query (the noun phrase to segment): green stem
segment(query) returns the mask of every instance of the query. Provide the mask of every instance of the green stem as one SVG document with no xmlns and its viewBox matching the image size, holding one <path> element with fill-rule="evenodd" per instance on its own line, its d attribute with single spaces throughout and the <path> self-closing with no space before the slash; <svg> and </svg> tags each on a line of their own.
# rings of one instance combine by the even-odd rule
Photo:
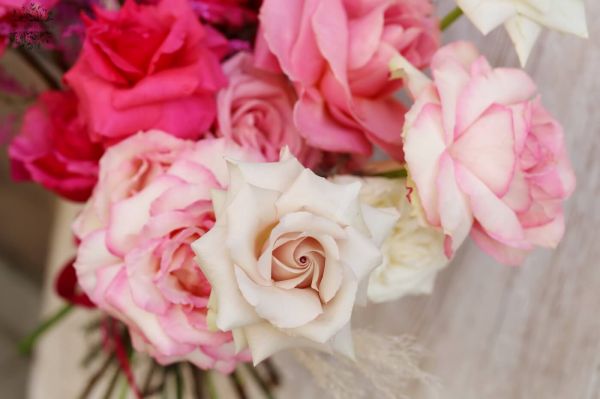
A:
<svg viewBox="0 0 600 399">
<path fill-rule="evenodd" d="M 219 399 L 219 397 L 211 372 L 205 372 L 204 375 L 205 380 L 205 384 L 207 388 L 208 394 L 210 399 Z"/>
<path fill-rule="evenodd" d="M 376 177 L 381 177 L 390 179 L 399 178 L 406 178 L 407 176 L 407 170 L 405 169 L 394 169 L 396 170 L 392 170 L 375 174 L 376 175 L 372 175 Z"/>
<path fill-rule="evenodd" d="M 27 355 L 31 354 L 32 350 L 36 343 L 39 338 L 52 327 L 70 313 L 74 309 L 74 305 L 70 304 L 66 304 L 54 314 L 50 317 L 41 323 L 31 334 L 22 340 L 19 344 L 19 350 L 23 355 Z"/>
<path fill-rule="evenodd" d="M 183 379 L 180 367 L 179 366 L 175 366 L 174 371 L 176 390 L 176 398 L 179 399 L 183 399 L 183 388 L 184 390 L 183 383 Z"/>
<path fill-rule="evenodd" d="M 269 386 L 267 384 L 257 371 L 255 367 L 253 365 L 249 364 L 245 364 L 246 367 L 250 374 L 254 379 L 260 388 L 264 396 L 268 399 L 274 399 L 274 397 Z"/>
<path fill-rule="evenodd" d="M 444 31 L 454 23 L 459 17 L 463 15 L 463 12 L 458 6 L 451 11 L 441 20 L 440 25 L 440 31 Z"/>
</svg>

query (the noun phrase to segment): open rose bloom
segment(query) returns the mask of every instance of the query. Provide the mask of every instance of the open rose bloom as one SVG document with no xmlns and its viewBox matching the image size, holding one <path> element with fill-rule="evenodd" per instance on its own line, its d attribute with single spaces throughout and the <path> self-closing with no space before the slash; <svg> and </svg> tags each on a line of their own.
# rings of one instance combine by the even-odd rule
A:
<svg viewBox="0 0 600 399">
<path fill-rule="evenodd" d="M 419 68 L 427 67 L 433 53 L 438 47 L 438 29 L 431 4 L 427 0 L 375 1 L 325 0 L 265 0 L 260 15 L 262 34 L 258 39 L 256 56 L 264 67 L 281 68 L 296 85 L 299 97 L 295 107 L 295 121 L 300 131 L 310 145 L 328 151 L 370 155 L 373 143 L 378 145 L 395 158 L 402 159 L 402 140 L 398 133 L 402 128 L 405 108 L 393 95 L 400 87 L 400 82 L 389 80 L 389 62 L 394 55 L 401 54 Z"/>
<path fill-rule="evenodd" d="M 260 159 L 223 140 L 205 140 L 198 143 L 177 139 L 165 133 L 155 131 L 138 134 L 111 148 L 101 160 L 100 180 L 94 194 L 74 226 L 75 233 L 81 241 L 75 266 L 82 288 L 100 308 L 128 325 L 136 349 L 150 354 L 163 364 L 187 360 L 204 369 L 212 368 L 225 372 L 233 371 L 238 361 L 250 360 L 247 353 L 236 354 L 230 333 L 209 331 L 207 324 L 207 308 L 211 287 L 196 263 L 190 244 L 212 228 L 215 220 L 210 191 L 227 187 L 227 170 L 224 157 L 252 160 Z"/>
<path fill-rule="evenodd" d="M 469 233 L 479 246 L 503 263 L 520 264 L 524 259 L 525 254 L 535 246 L 555 247 L 562 237 L 564 230 L 562 203 L 572 192 L 575 186 L 575 177 L 566 154 L 562 129 L 541 104 L 534 83 L 523 71 L 515 69 L 492 69 L 486 60 L 469 43 L 457 42 L 438 51 L 432 62 L 433 80 L 418 97 L 407 118 L 404 134 L 407 165 L 428 222 L 441 228 L 446 235 L 446 252 L 450 256 Z"/>
<path fill-rule="evenodd" d="M 216 326 L 221 330 L 232 330 L 238 349 L 249 347 L 255 364 L 279 350 L 296 347 L 310 347 L 340 352 L 349 356 L 353 354 L 350 320 L 355 301 L 365 298 L 366 280 L 373 269 L 381 263 L 380 245 L 396 221 L 396 215 L 392 212 L 375 209 L 359 201 L 360 183 L 336 184 L 319 177 L 301 165 L 289 152 L 284 152 L 279 163 L 257 163 L 229 162 L 231 180 L 228 191 L 215 191 L 213 201 L 217 213 L 215 226 L 192 245 L 200 265 L 212 287 L 209 307 Z"/>
</svg>

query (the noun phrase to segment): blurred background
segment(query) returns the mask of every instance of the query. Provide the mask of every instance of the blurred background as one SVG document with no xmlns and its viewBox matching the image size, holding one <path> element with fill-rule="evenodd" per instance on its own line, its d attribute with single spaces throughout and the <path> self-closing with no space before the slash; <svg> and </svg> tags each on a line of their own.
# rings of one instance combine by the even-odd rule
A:
<svg viewBox="0 0 600 399">
<path fill-rule="evenodd" d="M 45 276 L 50 233 L 56 202 L 55 197 L 36 184 L 17 184 L 11 180 L 6 147 L 9 127 L 0 125 L 0 316 L 0 398 L 25 398 L 29 361 L 17 352 L 17 342 L 36 326 L 39 316 L 42 287 Z M 2 68 L 14 75 L 27 87 L 34 91 L 44 88 L 43 82 L 12 51 L 8 51 L 0 60 Z M 4 91 L 0 91 L 0 120 L 4 121 L 6 116 L 20 114 L 28 104 L 27 99 L 8 94 Z"/>
<path fill-rule="evenodd" d="M 428 352 L 421 367 L 437 377 L 443 387 L 442 399 L 600 399 L 600 246 L 598 242 L 600 227 L 600 90 L 600 25 L 600 1 L 587 1 L 590 40 L 545 31 L 537 44 L 526 69 L 538 83 L 545 105 L 564 124 L 569 149 L 578 178 L 578 188 L 567 208 L 568 228 L 565 239 L 557 251 L 538 251 L 520 268 L 510 268 L 498 265 L 471 245 L 466 245 L 449 268 L 440 274 L 433 296 L 408 298 L 395 303 L 373 306 L 357 313 L 357 325 L 396 334 L 411 333 Z M 69 337 L 57 333 L 43 343 L 39 354 L 31 360 L 21 356 L 16 349 L 18 341 L 35 326 L 40 316 L 55 308 L 49 288 L 53 272 L 73 254 L 69 248 L 69 219 L 77 211 L 36 185 L 11 183 L 6 150 L 7 135 L 3 125 L 0 129 L 0 307 L 0 398 L 17 399 L 26 397 L 29 368 L 35 364 L 35 399 L 71 399 L 59 389 L 52 390 L 51 378 L 40 377 L 47 370 L 67 364 L 76 369 L 79 354 L 69 352 Z M 445 42 L 458 39 L 473 40 L 494 66 L 518 66 L 517 58 L 505 32 L 500 29 L 485 38 L 463 17 L 445 35 Z M 1 65 L 34 90 L 43 89 L 43 84 L 12 51 L 0 59 Z M 289 382 L 281 397 L 318 397 L 311 384 L 299 377 Z M 0 116 L 18 113 L 28 105 L 23 99 L 0 92 Z M 455 5 L 451 0 L 437 1 L 441 16 Z M 415 388 L 411 398 L 433 398 L 431 393 Z M 54 381 L 53 385 L 69 385 L 72 376 L 66 371 L 60 381 Z"/>
</svg>

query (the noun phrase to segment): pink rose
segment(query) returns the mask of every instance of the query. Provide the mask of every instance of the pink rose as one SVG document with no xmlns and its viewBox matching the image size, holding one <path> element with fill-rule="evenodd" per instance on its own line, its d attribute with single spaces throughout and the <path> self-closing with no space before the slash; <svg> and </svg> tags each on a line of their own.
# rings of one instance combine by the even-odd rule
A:
<svg viewBox="0 0 600 399">
<path fill-rule="evenodd" d="M 98 162 L 104 150 L 100 145 L 91 142 L 84 125 L 77 111 L 78 102 L 73 92 L 48 91 L 41 94 L 36 103 L 27 110 L 20 132 L 10 145 L 9 154 L 11 161 L 12 176 L 16 180 L 32 180 L 68 199 L 75 201 L 84 201 L 88 199 L 97 180 Z"/>
<path fill-rule="evenodd" d="M 401 82 L 389 80 L 389 61 L 399 52 L 420 69 L 427 66 L 433 53 L 437 49 L 439 32 L 436 19 L 432 15 L 433 8 L 428 0 L 376 0 L 370 1 L 326 0 L 265 0 L 260 15 L 262 33 L 257 44 L 257 56 L 263 67 L 275 67 L 267 52 L 272 52 L 281 68 L 296 85 L 299 96 L 295 109 L 296 124 L 311 146 L 330 151 L 370 155 L 373 143 L 379 145 L 395 158 L 402 160 L 402 141 L 398 133 L 402 128 L 405 108 L 393 95 L 400 88 Z"/>
<path fill-rule="evenodd" d="M 197 142 L 180 140 L 158 130 L 135 135 L 110 148 L 101 160 L 100 179 L 86 210 L 79 216 L 74 229 L 81 242 L 75 264 L 80 285 L 94 303 L 129 326 L 136 350 L 148 353 L 163 364 L 186 360 L 203 369 L 216 369 L 223 372 L 231 372 L 239 361 L 249 361 L 248 353 L 236 354 L 230 333 L 209 331 L 206 318 L 211 287 L 195 260 L 190 244 L 211 229 L 215 221 L 210 190 L 226 188 L 228 178 L 225 157 L 233 159 L 256 160 L 261 158 L 221 139 L 208 139 Z"/>
<path fill-rule="evenodd" d="M 296 128 L 293 121 L 293 105 L 296 98 L 295 92 L 283 75 L 274 74 L 256 69 L 253 65 L 253 57 L 246 53 L 241 53 L 224 63 L 223 68 L 229 80 L 229 85 L 218 93 L 217 102 L 218 106 L 217 129 L 217 135 L 230 138 L 243 147 L 254 149 L 262 153 L 267 161 L 278 161 L 280 152 L 284 146 L 288 146 L 293 154 L 306 166 L 313 167 L 319 162 L 321 157 L 319 152 L 308 147 Z"/>
<path fill-rule="evenodd" d="M 208 27 L 203 27 L 198 21 L 186 0 L 164 0 L 155 5 L 138 5 L 132 0 L 128 0 L 118 12 L 96 9 L 96 20 L 86 18 L 86 39 L 78 61 L 65 76 L 65 80 L 75 91 L 81 102 L 82 112 L 88 121 L 91 132 L 98 139 L 120 139 L 141 130 L 163 129 L 180 138 L 198 138 L 210 127 L 215 117 L 215 93 L 227 83 L 220 67 L 219 58 L 227 49 L 227 42 L 219 33 Z"/>
<path fill-rule="evenodd" d="M 575 178 L 566 154 L 562 128 L 542 106 L 532 80 L 521 70 L 504 68 L 492 69 L 486 60 L 469 43 L 457 42 L 439 50 L 432 61 L 433 83 L 421 93 L 407 116 L 405 131 L 405 150 L 407 164 L 429 223 L 442 228 L 447 236 L 446 245 L 448 255 L 458 246 L 469 232 L 479 246 L 500 262 L 511 264 L 521 264 L 527 251 L 536 246 L 555 247 L 563 236 L 564 226 L 562 203 L 574 190 Z"/>
</svg>

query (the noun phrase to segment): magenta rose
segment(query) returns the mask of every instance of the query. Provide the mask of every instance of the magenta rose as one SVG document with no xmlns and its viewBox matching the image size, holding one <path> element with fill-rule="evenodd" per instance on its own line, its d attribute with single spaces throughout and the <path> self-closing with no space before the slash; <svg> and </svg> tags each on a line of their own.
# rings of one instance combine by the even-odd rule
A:
<svg viewBox="0 0 600 399">
<path fill-rule="evenodd" d="M 479 246 L 500 262 L 511 264 L 520 264 L 527 252 L 535 246 L 556 247 L 564 232 L 563 202 L 575 189 L 575 177 L 566 153 L 562 128 L 541 104 L 533 82 L 523 70 L 503 68 L 493 69 L 471 44 L 458 42 L 440 49 L 432 61 L 433 82 L 416 98 L 415 104 L 407 116 L 405 131 L 405 149 L 407 165 L 428 222 L 442 229 L 446 235 L 446 249 L 449 256 L 469 233 Z"/>
<path fill-rule="evenodd" d="M 129 326 L 136 350 L 147 352 L 163 364 L 186 360 L 203 369 L 213 369 L 230 373 L 239 361 L 249 361 L 248 353 L 236 354 L 230 332 L 211 332 L 207 325 L 207 308 L 211 287 L 195 260 L 190 244 L 212 228 L 215 221 L 210 190 L 226 188 L 228 177 L 225 157 L 240 160 L 262 160 L 259 156 L 223 139 L 207 139 L 197 142 L 181 140 L 158 130 L 132 136 L 109 149 L 101 160 L 99 182 L 85 209 L 76 221 L 74 231 L 81 241 L 75 265 L 81 287 L 95 304 Z"/>
<path fill-rule="evenodd" d="M 217 98 L 218 110 L 216 134 L 231 139 L 243 147 L 251 148 L 259 152 L 269 161 L 278 161 L 280 152 L 283 147 L 288 146 L 292 153 L 307 167 L 313 167 L 317 165 L 321 158 L 320 152 L 309 147 L 294 125 L 293 118 L 293 107 L 296 97 L 294 90 L 284 75 L 271 73 L 255 68 L 252 55 L 245 53 L 240 53 L 223 64 L 223 68 L 229 80 L 228 86 L 220 91 Z"/>
<path fill-rule="evenodd" d="M 432 16 L 433 8 L 428 0 L 384 0 L 366 1 L 332 0 L 265 0 L 260 14 L 261 30 L 257 45 L 257 58 L 263 67 L 274 68 L 277 64 L 296 85 L 299 99 L 295 107 L 295 123 L 310 145 L 329 151 L 370 155 L 373 143 L 381 146 L 396 159 L 402 159 L 402 144 L 400 135 L 405 109 L 393 95 L 402 83 L 389 79 L 389 63 L 393 56 L 399 53 L 420 69 L 427 66 L 433 53 L 437 49 L 439 32 L 436 19 Z M 273 61 L 269 52 L 275 56 Z"/>
<path fill-rule="evenodd" d="M 97 180 L 98 162 L 103 152 L 102 146 L 91 142 L 77 109 L 78 103 L 73 92 L 47 91 L 39 96 L 38 101 L 27 110 L 19 133 L 11 143 L 9 149 L 12 176 L 17 181 L 32 180 L 68 199 L 75 201 L 84 201 L 88 199 Z"/>
<path fill-rule="evenodd" d="M 227 83 L 218 60 L 227 50 L 227 40 L 210 27 L 201 26 L 187 0 L 164 0 L 155 5 L 138 5 L 132 0 L 127 0 L 122 8 L 116 12 L 96 9 L 96 19 L 86 18 L 86 38 L 80 55 L 75 65 L 65 76 L 66 83 L 73 88 L 80 100 L 82 113 L 86 118 L 92 135 L 98 140 L 120 139 L 139 131 L 150 129 L 162 129 L 180 138 L 198 138 L 205 133 L 214 120 L 216 111 L 215 93 Z"/>
</svg>

